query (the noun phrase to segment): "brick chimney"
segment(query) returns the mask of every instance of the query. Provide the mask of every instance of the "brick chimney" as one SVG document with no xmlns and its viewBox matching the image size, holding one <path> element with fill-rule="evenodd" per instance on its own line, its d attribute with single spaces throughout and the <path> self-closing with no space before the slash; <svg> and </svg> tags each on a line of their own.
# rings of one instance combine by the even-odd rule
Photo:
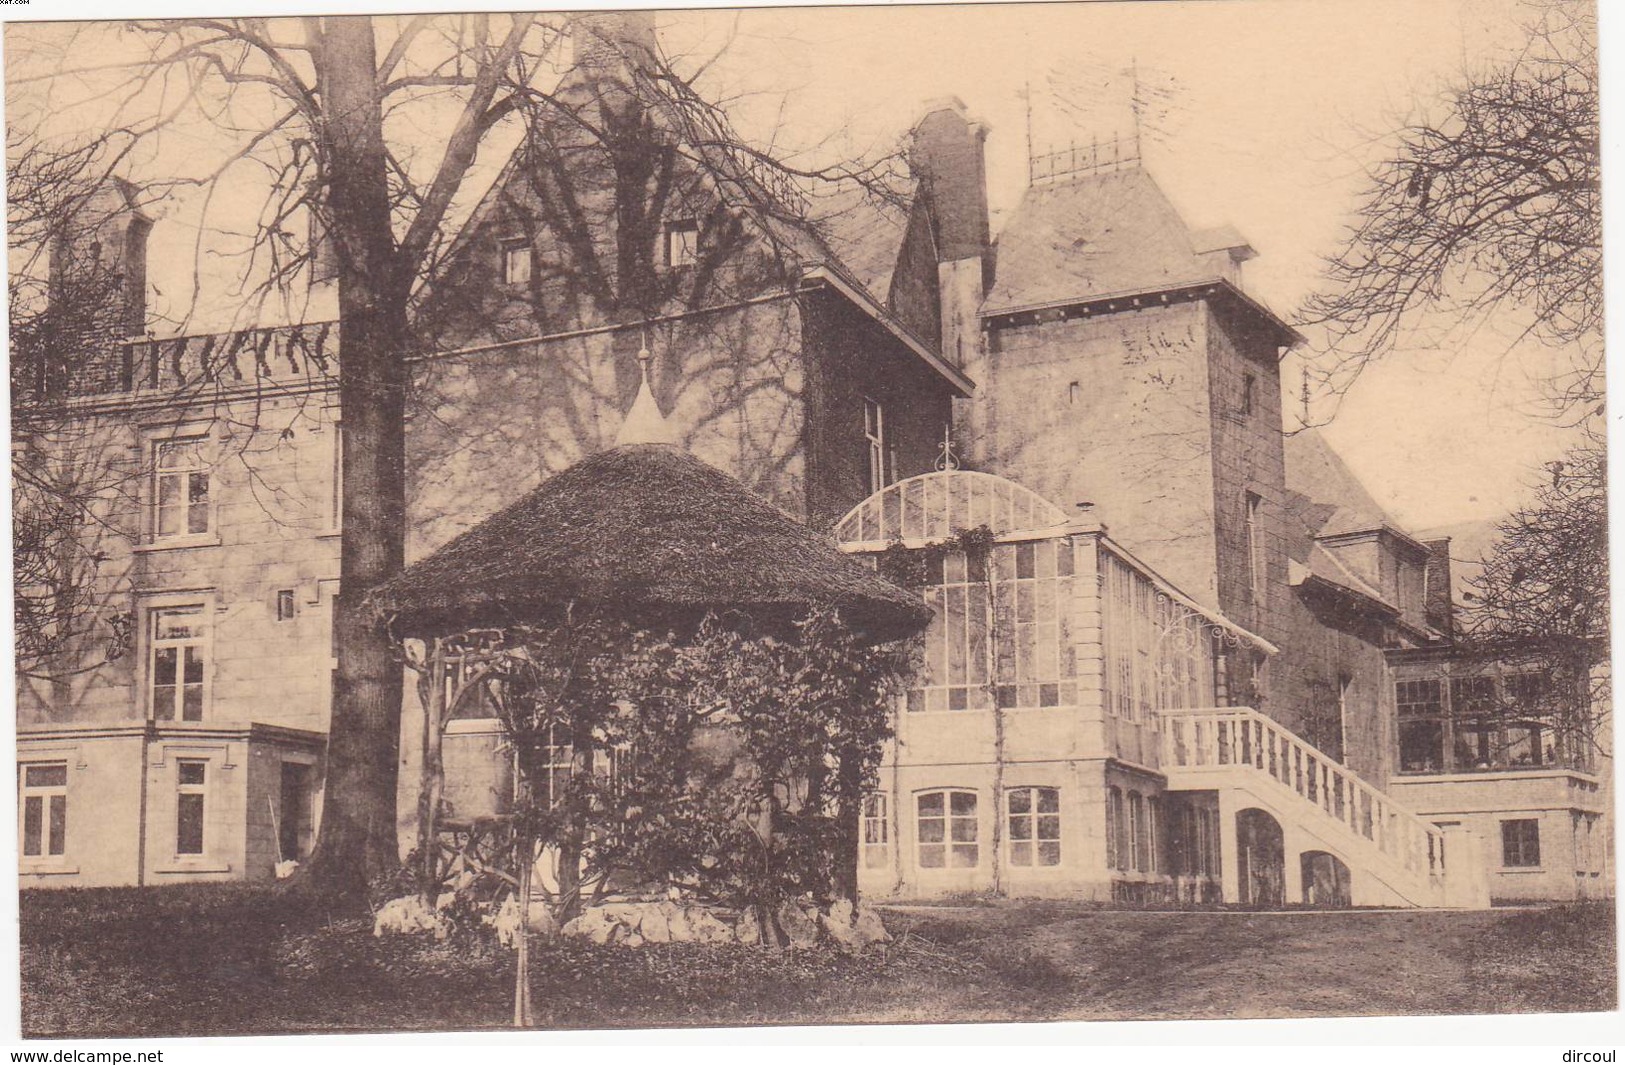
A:
<svg viewBox="0 0 1625 1065">
<path fill-rule="evenodd" d="M 125 385 L 124 340 L 145 333 L 147 322 L 147 242 L 153 221 L 140 209 L 137 189 L 128 182 L 114 177 L 85 195 L 59 227 L 49 247 L 44 328 L 26 358 L 35 363 L 33 388 L 42 396 L 82 395 L 122 389 Z"/>
<path fill-rule="evenodd" d="M 941 349 L 945 358 L 970 371 L 980 360 L 981 336 L 977 312 L 991 277 L 990 235 L 984 153 L 985 126 L 969 118 L 963 101 L 951 97 L 928 102 L 911 135 L 910 163 L 929 214 L 936 251 L 941 317 Z"/>
<path fill-rule="evenodd" d="M 657 35 L 653 12 L 645 10 L 629 11 L 592 11 L 573 15 L 570 22 L 574 70 L 578 77 L 621 73 L 627 66 L 639 67 L 650 65 L 657 52 Z"/>
<path fill-rule="evenodd" d="M 930 224 L 936 255 L 941 354 L 979 384 L 986 384 L 991 368 L 978 311 L 992 279 L 993 269 L 984 149 L 987 127 L 969 117 L 963 102 L 953 97 L 928 102 L 912 132 L 909 159 Z M 955 435 L 963 455 L 973 458 L 981 453 L 986 432 L 986 404 L 973 399 L 954 401 Z"/>
<path fill-rule="evenodd" d="M 102 282 L 101 306 L 95 312 L 99 320 L 122 337 L 140 334 L 146 329 L 147 239 L 153 222 L 139 207 L 136 186 L 114 177 L 87 195 L 58 233 L 50 249 L 48 297 L 54 305 L 70 299 L 82 299 L 88 287 Z"/>
<path fill-rule="evenodd" d="M 1422 541 L 1428 553 L 1425 569 L 1425 588 L 1424 607 L 1426 623 L 1449 638 L 1453 638 L 1455 634 L 1453 574 L 1450 553 L 1451 540 L 1447 538 Z"/>
</svg>

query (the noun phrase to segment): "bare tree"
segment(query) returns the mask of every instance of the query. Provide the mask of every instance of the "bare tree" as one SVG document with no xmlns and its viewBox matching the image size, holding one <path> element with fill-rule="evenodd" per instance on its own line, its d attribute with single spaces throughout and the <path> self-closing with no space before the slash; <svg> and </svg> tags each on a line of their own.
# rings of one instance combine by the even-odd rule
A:
<svg viewBox="0 0 1625 1065">
<path fill-rule="evenodd" d="M 511 115 L 535 132 L 542 111 L 581 124 L 610 153 L 617 186 L 657 189 L 662 161 L 649 145 L 679 143 L 764 219 L 806 220 L 790 188 L 799 181 L 867 177 L 867 168 L 798 169 L 736 136 L 721 108 L 709 102 L 663 58 L 649 55 L 634 92 L 609 110 L 584 108 L 582 98 L 552 91 L 545 74 L 564 37 L 562 21 L 518 14 L 456 16 L 193 19 L 128 23 L 122 32 L 137 54 L 125 62 L 81 67 L 74 58 L 102 50 L 59 45 L 54 69 L 17 84 L 93 81 L 92 100 L 115 100 L 104 174 L 133 149 L 185 123 L 210 129 L 223 154 L 192 174 L 151 182 L 156 193 L 192 187 L 205 199 L 241 171 L 271 176 L 245 268 L 259 299 L 299 283 L 312 261 L 315 244 L 290 237 L 299 219 L 312 216 L 335 254 L 339 308 L 339 402 L 344 414 L 341 589 L 334 620 L 337 647 L 324 816 L 310 874 L 328 886 L 358 894 L 368 875 L 397 867 L 396 784 L 402 683 L 400 663 L 376 621 L 360 605 L 367 590 L 402 568 L 406 525 L 405 426 L 413 354 L 435 331 L 412 318 L 414 292 L 438 264 L 451 211 L 482 144 Z M 612 264 L 577 261 L 578 276 L 605 265 L 615 270 L 617 295 L 596 301 L 595 312 L 626 322 L 647 311 L 646 272 L 635 267 L 658 232 L 646 225 L 621 243 Z M 640 116 L 662 114 L 659 134 Z M 631 209 L 640 196 L 626 195 L 615 209 Z M 606 115 L 632 123 L 617 132 Z"/>
<path fill-rule="evenodd" d="M 1324 327 L 1326 339 L 1312 369 L 1333 393 L 1344 391 L 1365 367 L 1439 322 L 1472 327 L 1496 312 L 1519 311 L 1530 319 L 1524 334 L 1573 350 L 1572 364 L 1550 382 L 1557 411 L 1574 419 L 1594 413 L 1603 401 L 1600 154 L 1595 6 L 1570 0 L 1544 0 L 1526 46 L 1517 57 L 1476 72 L 1446 97 L 1442 116 L 1400 129 L 1393 153 L 1376 167 L 1353 230 L 1327 265 L 1328 288 L 1308 298 L 1299 314 L 1300 324 Z"/>
<path fill-rule="evenodd" d="M 32 246 L 59 263 L 72 257 L 77 262 L 44 278 L 29 269 L 13 270 L 8 282 L 12 430 L 11 465 L 16 663 L 21 678 L 49 685 L 53 708 L 71 705 L 76 679 L 126 653 L 130 635 L 129 617 L 110 600 L 103 570 L 111 535 L 103 500 L 128 491 L 130 476 L 113 447 L 63 413 L 61 401 L 84 376 L 101 370 L 84 356 L 125 334 L 126 309 L 120 306 L 124 279 L 86 245 L 106 218 L 87 206 L 87 176 L 103 164 L 108 146 L 98 138 L 50 150 L 18 129 L 7 129 L 12 158 L 8 176 L 7 214 L 14 245 Z"/>
<path fill-rule="evenodd" d="M 1546 731 L 1558 753 L 1588 763 L 1609 703 L 1609 586 L 1606 446 L 1601 437 L 1588 433 L 1586 441 L 1546 467 L 1550 478 L 1540 485 L 1532 502 L 1499 523 L 1499 536 L 1471 583 L 1464 615 L 1464 647 L 1479 661 L 1533 678 L 1519 686 L 1503 687 L 1500 696 L 1483 708 L 1489 724 L 1524 725 Z"/>
</svg>

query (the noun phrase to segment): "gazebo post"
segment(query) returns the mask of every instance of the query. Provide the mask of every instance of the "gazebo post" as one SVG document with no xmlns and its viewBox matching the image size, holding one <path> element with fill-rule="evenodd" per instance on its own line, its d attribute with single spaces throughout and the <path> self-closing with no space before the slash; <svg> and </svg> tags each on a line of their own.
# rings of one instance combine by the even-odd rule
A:
<svg viewBox="0 0 1625 1065">
<path fill-rule="evenodd" d="M 436 636 L 431 643 L 426 663 L 427 674 L 423 726 L 422 756 L 420 770 L 418 842 L 419 885 L 425 904 L 434 906 L 438 896 L 439 850 L 438 816 L 444 785 L 442 750 L 446 695 L 446 665 L 445 640 Z"/>
</svg>

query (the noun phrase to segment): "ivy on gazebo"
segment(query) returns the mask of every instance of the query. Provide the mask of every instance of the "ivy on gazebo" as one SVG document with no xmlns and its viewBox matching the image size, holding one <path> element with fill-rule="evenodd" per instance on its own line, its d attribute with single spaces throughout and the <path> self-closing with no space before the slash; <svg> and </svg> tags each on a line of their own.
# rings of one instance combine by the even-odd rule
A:
<svg viewBox="0 0 1625 1065">
<path fill-rule="evenodd" d="M 518 773 L 518 793 L 510 821 L 515 848 L 510 878 L 522 897 L 529 894 L 528 874 L 540 848 L 557 848 L 559 877 L 549 901 L 558 919 L 566 919 L 613 880 L 685 890 L 699 898 L 754 911 L 766 937 L 778 937 L 771 920 L 784 900 L 808 895 L 821 904 L 856 896 L 857 813 L 890 733 L 888 707 L 913 667 L 913 643 L 869 645 L 831 610 L 814 609 L 784 631 L 754 631 L 744 616 L 709 614 L 687 633 L 641 628 L 603 612 L 567 610 L 553 625 L 525 624 L 435 638 L 407 660 L 419 671 L 426 713 L 417 874 L 426 903 L 433 900 L 454 868 L 440 845 L 441 739 L 446 725 L 470 699 L 479 699 L 502 724 Z"/>
</svg>

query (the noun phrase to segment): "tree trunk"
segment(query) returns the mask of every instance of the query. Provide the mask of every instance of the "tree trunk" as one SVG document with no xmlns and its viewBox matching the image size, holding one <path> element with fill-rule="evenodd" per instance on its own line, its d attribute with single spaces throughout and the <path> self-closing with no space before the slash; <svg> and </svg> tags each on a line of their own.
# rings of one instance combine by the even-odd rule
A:
<svg viewBox="0 0 1625 1065">
<path fill-rule="evenodd" d="M 313 54 L 326 118 L 321 138 L 327 190 L 327 220 L 339 260 L 339 394 L 343 421 L 341 587 L 334 618 L 338 663 L 333 686 L 324 813 L 311 875 L 321 884 L 350 894 L 364 891 L 368 876 L 398 869 L 396 797 L 403 674 L 385 634 L 363 608 L 364 594 L 403 567 L 405 518 L 404 431 L 408 286 L 399 269 L 391 224 L 375 42 L 370 17 L 325 17 Z"/>
<path fill-rule="evenodd" d="M 840 752 L 837 770 L 838 777 L 837 792 L 838 843 L 834 873 L 834 890 L 837 898 L 844 898 L 856 905 L 859 899 L 858 881 L 862 835 L 861 819 L 863 802 L 861 784 L 861 765 L 857 753 L 847 748 Z"/>
<path fill-rule="evenodd" d="M 520 864 L 516 897 L 518 905 L 519 924 L 516 941 L 516 975 L 513 1026 L 527 1029 L 533 1022 L 531 1006 L 528 937 L 529 931 L 533 868 L 536 860 L 534 839 L 526 832 L 516 852 Z"/>
<path fill-rule="evenodd" d="M 442 756 L 446 711 L 446 658 L 443 641 L 437 638 L 432 642 L 427 661 L 427 676 L 420 689 L 424 696 L 421 700 L 424 709 L 418 812 L 418 885 L 420 894 L 427 905 L 434 906 L 440 890 L 438 816 L 444 788 L 444 777 Z"/>
</svg>

